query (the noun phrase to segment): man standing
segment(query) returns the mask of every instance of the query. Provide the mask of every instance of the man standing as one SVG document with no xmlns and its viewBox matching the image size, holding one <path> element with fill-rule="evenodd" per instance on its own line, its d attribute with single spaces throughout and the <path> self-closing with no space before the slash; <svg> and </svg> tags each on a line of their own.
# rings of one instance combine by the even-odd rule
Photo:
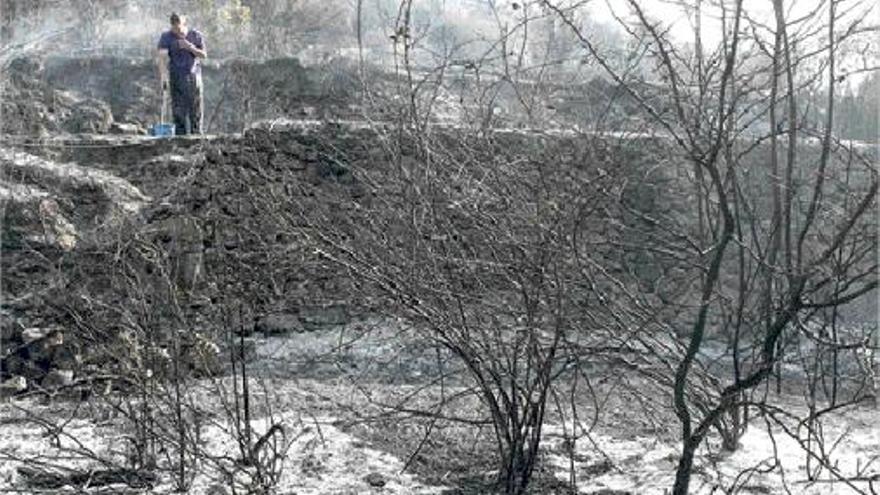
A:
<svg viewBox="0 0 880 495">
<path fill-rule="evenodd" d="M 202 104 L 202 94 L 201 59 L 207 58 L 207 53 L 204 38 L 196 29 L 188 29 L 185 16 L 173 12 L 170 17 L 170 30 L 162 34 L 159 41 L 157 55 L 162 91 L 170 90 L 172 99 L 172 111 L 176 135 L 201 134 L 203 113 Z"/>
</svg>

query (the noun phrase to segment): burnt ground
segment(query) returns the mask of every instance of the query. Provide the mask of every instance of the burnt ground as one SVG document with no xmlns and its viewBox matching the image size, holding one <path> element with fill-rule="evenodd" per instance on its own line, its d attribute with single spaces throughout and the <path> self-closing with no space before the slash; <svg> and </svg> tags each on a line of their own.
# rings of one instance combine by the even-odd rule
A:
<svg viewBox="0 0 880 495">
<path fill-rule="evenodd" d="M 32 455 L 57 458 L 59 451 L 86 465 L 104 462 L 123 465 L 130 451 L 114 449 L 113 437 L 131 434 L 133 425 L 117 409 L 129 386 L 106 377 L 169 371 L 163 357 L 179 338 L 194 402 L 204 401 L 212 421 L 203 425 L 211 450 L 235 440 L 218 401 L 232 377 L 228 356 L 240 352 L 249 358 L 262 431 L 274 416 L 295 433 L 283 488 L 300 493 L 426 492 L 485 493 L 491 474 L 491 429 L 480 422 L 479 403 L 471 394 L 450 403 L 447 398 L 469 384 L 446 354 L 398 323 L 375 318 L 375 301 L 357 299 L 349 278 L 300 244 L 290 227 L 329 226 L 338 215 L 356 215 L 353 202 L 367 202 L 379 191 L 358 178 L 358 170 L 387 170 L 390 162 L 371 129 L 333 124 L 268 130 L 258 126 L 240 134 L 214 134 L 205 138 L 152 139 L 138 134 L 156 118 L 149 63 L 97 58 L 84 60 L 21 61 L 14 65 L 3 101 L 4 119 L 1 190 L 5 213 L 2 241 L 2 381 L 21 376 L 26 381 L 0 417 L 5 471 L 0 471 L 0 485 L 27 487 L 15 464 Z M 564 441 L 574 427 L 552 412 L 535 493 L 565 493 L 572 465 L 581 493 L 665 493 L 678 451 L 668 396 L 618 368 L 595 368 L 597 403 L 583 393 L 583 420 L 575 447 Z M 350 103 L 354 85 L 346 73 L 302 68 L 292 59 L 260 63 L 226 62 L 205 69 L 213 80 L 211 100 L 237 102 L 208 111 L 214 130 L 237 133 L 256 116 L 349 117 L 359 113 Z M 704 451 L 698 493 L 710 493 L 749 466 L 767 467 L 775 443 L 785 444 L 787 470 L 800 481 L 805 461 L 797 455 L 797 437 L 763 435 L 763 417 L 755 417 L 756 428 L 744 440 L 752 454 L 719 456 L 716 449 Z M 865 463 L 878 444 L 875 412 L 862 408 L 853 413 L 851 432 L 841 416 L 828 423 L 829 434 L 838 435 L 846 464 Z M 74 417 L 73 430 L 86 447 L 46 441 L 46 417 L 62 422 Z M 782 489 L 777 473 L 751 479 L 745 493 L 773 493 Z M 447 412 L 468 421 L 437 421 L 412 412 L 417 409 Z M 806 493 L 846 493 L 823 483 L 795 482 Z M 796 411 L 800 389 L 792 389 L 777 402 Z M 633 192 L 648 207 L 665 206 L 661 196 Z M 212 479 L 198 479 L 194 492 L 211 494 Z M 163 287 L 169 278 L 185 290 L 171 294 Z M 157 493 L 170 490 L 167 477 L 155 486 Z M 120 86 L 119 75 L 126 72 L 134 83 Z"/>
<path fill-rule="evenodd" d="M 230 379 L 226 352 L 243 344 L 259 394 L 259 417 L 267 417 L 269 404 L 300 429 L 311 421 L 356 446 L 341 448 L 368 456 L 392 455 L 392 459 L 370 468 L 401 486 L 399 493 L 417 492 L 410 475 L 426 485 L 482 494 L 491 478 L 491 432 L 477 413 L 478 403 L 469 393 L 451 403 L 444 397 L 469 385 L 449 355 L 395 322 L 371 317 L 370 302 L 353 300 L 346 277 L 299 247 L 277 215 L 291 208 L 318 223 L 345 213 L 350 198 L 366 201 L 375 191 L 355 178 L 354 170 L 381 167 L 385 160 L 369 129 L 332 125 L 316 128 L 288 127 L 273 133 L 257 127 L 243 135 L 163 139 L 134 136 L 74 135 L 47 139 L 17 138 L 8 142 L 3 161 L 7 211 L 3 240 L 3 378 L 24 377 L 27 385 L 7 410 L 6 425 L 31 424 L 35 429 L 3 431 L 26 449 L 4 454 L 20 463 L 20 455 L 55 452 L 39 441 L 39 424 L 25 410 L 61 419 L 68 408 L 80 409 L 71 393 L 99 417 L 128 386 L 98 376 L 139 374 L 144 362 L 163 370 L 155 361 L 175 341 L 168 331 L 180 317 L 189 325 L 183 340 L 185 362 L 196 379 L 192 392 L 197 397 L 218 395 L 216 382 Z M 91 413 L 84 413 L 74 431 L 103 453 L 107 435 L 127 431 L 124 415 L 105 430 Z M 400 413 L 401 404 L 409 410 L 439 410 L 477 423 L 436 422 L 413 413 Z M 548 463 L 535 486 L 539 493 L 567 490 Z M 172 299 L 158 287 L 162 265 L 185 290 Z M 171 265 L 149 264 L 144 249 L 167 253 Z M 206 340 L 222 347 L 212 362 L 200 352 Z M 142 335 L 120 323 L 148 320 Z M 325 481 L 342 475 L 324 458 Z M 271 193 L 278 188 L 289 200 L 274 206 Z M 8 483 L 24 483 L 21 472 L 6 472 Z M 88 464 L 86 452 L 75 449 L 72 456 Z M 353 483 L 359 486 L 368 472 L 358 471 Z M 228 307 L 241 307 L 244 314 L 224 314 Z M 168 313 L 170 303 L 180 306 L 180 313 Z M 324 484 L 310 493 L 328 493 Z"/>
<path fill-rule="evenodd" d="M 109 56 L 86 58 L 49 57 L 44 59 L 20 58 L 12 61 L 4 78 L 2 100 L 3 134 L 34 136 L 52 136 L 65 133 L 142 133 L 159 120 L 161 100 L 153 62 L 147 59 L 136 60 Z M 305 68 L 295 59 L 286 58 L 254 62 L 242 60 L 206 61 L 203 67 L 206 131 L 210 133 L 240 133 L 250 122 L 278 117 L 349 118 L 360 113 L 355 96 L 363 89 L 353 68 L 343 60 L 317 68 Z M 382 81 L 380 75 L 372 81 Z"/>
<path fill-rule="evenodd" d="M 71 484 L 75 478 L 30 477 L 16 468 L 26 459 L 73 459 L 51 472 L 104 463 L 122 467 L 131 451 L 114 449 L 110 438 L 131 433 L 134 423 L 115 409 L 126 394 L 126 385 L 93 376 L 137 374 L 138 363 L 157 358 L 131 346 L 145 337 L 118 325 L 121 319 L 155 317 L 159 349 L 174 337 L 160 331 L 174 318 L 183 318 L 190 327 L 183 341 L 185 360 L 194 378 L 187 392 L 209 415 L 200 429 L 213 440 L 204 447 L 217 453 L 236 438 L 219 403 L 233 378 L 228 359 L 205 360 L 204 340 L 220 345 L 222 357 L 241 345 L 249 363 L 258 429 L 277 422 L 292 434 L 279 488 L 300 493 L 486 493 L 492 476 L 491 430 L 480 415 L 479 401 L 470 393 L 449 401 L 469 383 L 448 355 L 395 321 L 374 317 L 369 302 L 352 299 L 345 277 L 296 247 L 269 196 L 254 193 L 280 187 L 294 201 L 279 203 L 319 222 L 345 212 L 347 197 L 363 201 L 376 191 L 357 180 L 355 170 L 383 163 L 366 129 L 332 126 L 317 128 L 254 129 L 242 136 L 161 139 L 88 135 L 13 141 L 3 158 L 6 211 L 3 252 L 3 376 L 25 375 L 28 388 L 3 406 L 0 422 L 5 470 L 0 473 L 0 482 L 27 491 L 40 484 Z M 551 410 L 534 493 L 568 493 L 572 472 L 581 493 L 663 493 L 670 485 L 678 449 L 669 397 L 645 381 L 618 368 L 598 366 L 591 370 L 595 396 L 580 392 L 581 423 L 575 426 Z M 716 445 L 702 451 L 695 493 L 711 493 L 717 486 L 730 484 L 743 469 L 770 467 L 774 446 L 780 446 L 789 484 L 810 493 L 848 493 L 844 486 L 801 482 L 805 459 L 797 454 L 797 428 L 764 430 L 775 419 L 757 414 L 738 454 L 720 454 Z M 827 419 L 826 432 L 837 439 L 844 465 L 864 463 L 878 444 L 875 409 L 858 408 Z M 165 250 L 182 263 L 167 267 L 171 276 L 190 289 L 177 296 L 181 314 L 167 314 L 168 296 L 158 289 L 136 294 L 121 274 L 154 281 L 137 246 Z M 783 489 L 777 472 L 750 477 L 743 493 L 772 493 Z M 65 421 L 75 444 L 60 442 L 60 449 L 44 439 L 47 425 Z M 797 389 L 773 400 L 791 412 L 801 408 Z M 217 493 L 214 477 L 196 477 L 193 493 Z M 167 472 L 150 484 L 156 494 L 172 490 L 172 478 Z M 456 419 L 439 421 L 415 411 L 435 411 Z M 241 308 L 237 316 L 221 312 L 228 307 Z M 573 427 L 578 431 L 576 445 L 570 442 Z M 56 372 L 74 371 L 70 378 Z"/>
</svg>

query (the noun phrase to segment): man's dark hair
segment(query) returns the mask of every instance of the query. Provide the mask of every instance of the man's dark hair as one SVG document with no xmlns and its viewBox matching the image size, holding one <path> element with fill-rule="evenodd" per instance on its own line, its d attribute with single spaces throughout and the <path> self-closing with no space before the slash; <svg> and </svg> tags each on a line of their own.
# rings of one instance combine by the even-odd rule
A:
<svg viewBox="0 0 880 495">
<path fill-rule="evenodd" d="M 181 18 L 186 16 L 184 16 L 175 12 L 171 14 L 170 19 L 170 23 L 173 24 L 180 24 L 181 22 Z"/>
</svg>

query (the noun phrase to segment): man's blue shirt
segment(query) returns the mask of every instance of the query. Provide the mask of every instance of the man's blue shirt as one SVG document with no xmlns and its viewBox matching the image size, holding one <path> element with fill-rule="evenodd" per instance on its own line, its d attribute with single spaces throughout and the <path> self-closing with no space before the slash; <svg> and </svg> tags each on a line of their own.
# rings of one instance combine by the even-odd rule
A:
<svg viewBox="0 0 880 495">
<path fill-rule="evenodd" d="M 180 41 L 181 37 L 169 30 L 163 33 L 160 38 L 158 45 L 158 49 L 164 49 L 168 50 L 170 60 L 169 69 L 172 76 L 184 76 L 190 74 L 201 74 L 201 62 L 197 57 L 188 51 L 180 47 Z M 205 46 L 204 39 L 201 33 L 194 29 L 189 29 L 185 37 L 185 39 L 200 49 L 204 50 Z"/>
</svg>

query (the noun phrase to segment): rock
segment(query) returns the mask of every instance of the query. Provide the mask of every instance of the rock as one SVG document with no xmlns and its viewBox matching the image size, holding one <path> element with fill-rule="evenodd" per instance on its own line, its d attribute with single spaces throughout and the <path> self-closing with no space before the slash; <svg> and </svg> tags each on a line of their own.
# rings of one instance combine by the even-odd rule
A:
<svg viewBox="0 0 880 495">
<path fill-rule="evenodd" d="M 21 333 L 22 340 L 25 344 L 29 344 L 37 340 L 45 338 L 49 334 L 49 329 L 41 328 L 25 328 Z"/>
<path fill-rule="evenodd" d="M 614 466 L 609 459 L 603 459 L 602 461 L 588 465 L 582 469 L 587 478 L 592 478 L 596 477 L 601 476 L 613 470 Z"/>
<path fill-rule="evenodd" d="M 278 153 L 271 156 L 271 164 L 274 168 L 293 170 L 298 171 L 305 170 L 307 165 L 296 156 L 282 153 Z"/>
<path fill-rule="evenodd" d="M 172 275 L 176 283 L 185 290 L 193 290 L 203 278 L 204 263 L 203 248 L 204 237 L 201 228 L 196 221 L 190 218 L 173 216 L 154 223 L 155 239 L 161 243 L 168 251 L 174 261 L 172 268 Z"/>
<path fill-rule="evenodd" d="M 382 474 L 375 472 L 373 472 L 364 477 L 364 481 L 371 486 L 377 488 L 384 487 L 387 482 L 386 478 Z"/>
<path fill-rule="evenodd" d="M 21 376 L 13 376 L 0 384 L 0 396 L 10 396 L 25 391 L 27 388 L 27 381 L 25 377 Z"/>
<path fill-rule="evenodd" d="M 297 158 L 303 157 L 307 154 L 309 150 L 302 144 L 293 139 L 282 139 L 278 145 L 278 149 L 282 152 Z"/>
<path fill-rule="evenodd" d="M 307 168 L 312 184 L 318 184 L 327 179 L 335 179 L 344 184 L 350 184 L 354 181 L 350 170 L 344 166 L 334 162 L 311 161 L 311 157 L 308 155 L 303 158 L 303 161 L 309 162 Z"/>
<path fill-rule="evenodd" d="M 45 343 L 46 347 L 56 347 L 64 345 L 64 332 L 57 328 L 53 328 L 47 337 Z"/>
<path fill-rule="evenodd" d="M 208 338 L 200 333 L 197 332 L 184 338 L 189 341 L 184 344 L 184 349 L 181 356 L 190 369 L 200 375 L 207 376 L 214 376 L 221 372 L 222 368 L 221 350 L 218 345 Z"/>
<path fill-rule="evenodd" d="M 300 315 L 291 313 L 276 313 L 263 316 L 257 320 L 255 330 L 266 335 L 281 335 L 293 332 L 300 333 L 304 331 L 303 323 Z"/>
<path fill-rule="evenodd" d="M 345 306 L 337 304 L 332 305 L 307 307 L 302 309 L 299 316 L 300 321 L 305 325 L 306 329 L 314 330 L 326 327 L 330 327 L 344 325 L 350 322 L 350 317 Z"/>
<path fill-rule="evenodd" d="M 49 245 L 56 245 L 60 247 L 65 251 L 69 251 L 76 247 L 78 234 L 75 226 L 66 218 L 61 213 L 58 203 L 53 199 L 46 198 L 40 201 L 39 206 L 39 213 L 44 232 L 42 236 L 37 236 L 36 240 L 41 241 Z"/>
<path fill-rule="evenodd" d="M 8 67 L 9 74 L 15 77 L 35 78 L 39 77 L 43 69 L 42 61 L 36 57 L 26 57 L 22 56 L 11 61 Z"/>
<path fill-rule="evenodd" d="M 228 495 L 229 491 L 224 485 L 219 483 L 215 483 L 207 488 L 204 495 Z"/>
<path fill-rule="evenodd" d="M 4 349 L 9 349 L 12 343 L 18 343 L 22 341 L 22 333 L 24 327 L 17 318 L 15 318 L 8 312 L 4 308 L 0 308 L 0 342 Z"/>
<path fill-rule="evenodd" d="M 52 388 L 56 388 L 70 385 L 73 381 L 74 373 L 70 370 L 52 370 L 46 374 L 42 381 L 41 386 L 47 389 Z"/>
<path fill-rule="evenodd" d="M 84 98 L 73 103 L 70 115 L 63 124 L 64 130 L 73 133 L 104 133 L 108 132 L 113 122 L 112 113 L 108 104 L 102 101 L 90 98 Z"/>
<path fill-rule="evenodd" d="M 110 134 L 121 135 L 142 135 L 146 134 L 145 130 L 140 126 L 136 124 L 113 122 L 109 129 Z"/>
<path fill-rule="evenodd" d="M 50 346 L 59 345 L 63 344 L 63 333 L 58 328 L 48 327 L 31 327 L 23 330 L 21 335 L 22 339 L 25 344 L 30 344 L 38 340 L 43 340 L 45 339 Z"/>
<path fill-rule="evenodd" d="M 34 367 L 44 371 L 51 368 L 66 367 L 55 362 L 56 358 L 64 361 L 71 362 L 70 356 L 64 355 L 63 345 L 64 341 L 62 332 L 56 329 L 40 329 L 41 332 L 33 332 L 27 337 L 31 339 L 25 346 L 21 347 L 18 353 L 20 357 L 28 360 Z M 28 374 L 21 372 L 18 374 Z"/>
<path fill-rule="evenodd" d="M 100 488 L 123 483 L 129 488 L 138 489 L 151 488 L 158 480 L 156 474 L 148 471 L 135 470 L 124 468 L 77 470 L 78 469 L 67 469 L 63 474 L 40 467 L 20 466 L 17 471 L 21 479 L 29 488 L 38 488 L 40 492 L 50 491 L 54 493 L 76 491 L 75 487 L 79 487 L 87 485 L 93 488 Z"/>
<path fill-rule="evenodd" d="M 9 169 L 0 188 L 0 200 L 7 200 L 6 218 L 3 226 L 4 246 L 11 244 L 40 243 L 59 247 L 66 251 L 71 251 L 82 242 L 97 241 L 115 226 L 120 225 L 127 216 L 138 212 L 149 200 L 132 184 L 104 170 L 68 162 L 66 163 L 20 151 L 0 148 L 0 161 L 5 169 Z"/>
<path fill-rule="evenodd" d="M 146 368 L 146 372 L 151 376 L 156 375 L 163 376 L 170 372 L 173 364 L 170 351 L 166 347 L 152 346 L 148 346 L 144 348 L 143 357 L 143 364 Z"/>
<path fill-rule="evenodd" d="M 3 367 L 5 372 L 14 375 L 20 375 L 25 377 L 30 380 L 37 380 L 46 372 L 20 352 L 6 357 L 3 361 Z"/>
<path fill-rule="evenodd" d="M 76 350 L 70 346 L 58 345 L 52 349 L 50 358 L 52 366 L 67 369 L 75 369 L 82 364 L 82 356 L 76 352 Z"/>
<path fill-rule="evenodd" d="M 177 274 L 179 282 L 183 288 L 193 290 L 203 278 L 204 262 L 203 252 L 199 250 L 194 250 L 180 254 Z"/>
</svg>

